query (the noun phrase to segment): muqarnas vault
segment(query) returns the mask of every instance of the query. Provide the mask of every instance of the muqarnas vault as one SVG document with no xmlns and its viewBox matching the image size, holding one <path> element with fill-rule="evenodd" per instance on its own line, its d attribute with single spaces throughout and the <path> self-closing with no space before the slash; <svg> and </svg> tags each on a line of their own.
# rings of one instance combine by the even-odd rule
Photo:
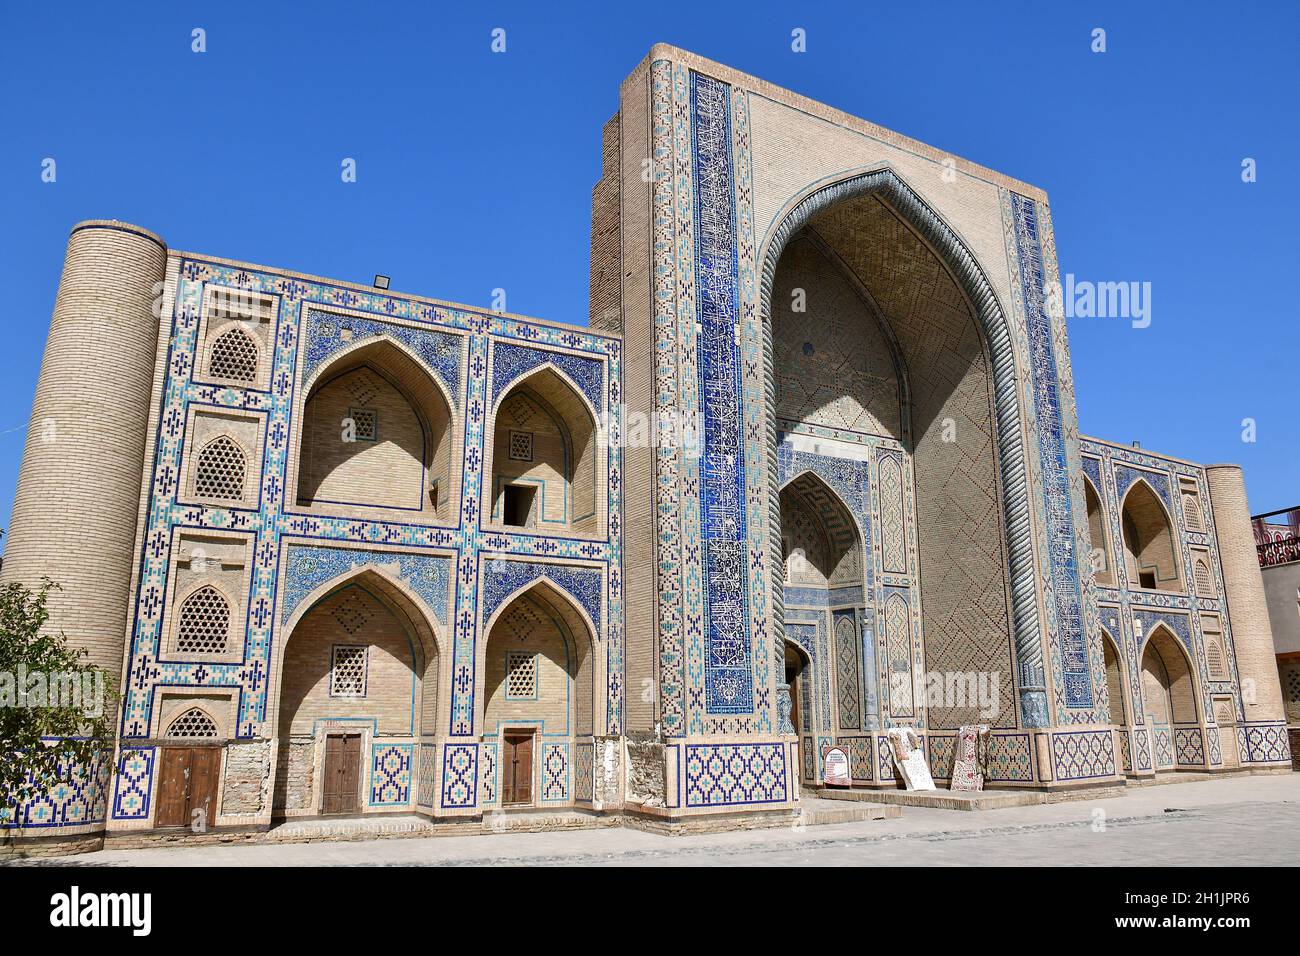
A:
<svg viewBox="0 0 1300 956">
<path fill-rule="evenodd" d="M 657 45 L 622 85 L 619 111 L 603 128 L 603 173 L 593 192 L 590 323 L 585 327 L 547 322 L 175 250 L 144 229 L 114 221 L 84 221 L 72 231 L 34 407 L 2 574 L 5 581 L 58 580 L 50 621 L 121 681 L 116 742 L 65 786 L 6 812 L 11 842 L 97 847 L 206 823 L 190 840 L 315 814 L 408 813 L 465 825 L 503 808 L 575 808 L 669 830 L 787 820 L 820 777 L 824 746 L 846 749 L 855 787 L 895 787 L 884 731 L 912 726 L 941 785 L 950 773 L 958 727 L 990 723 L 988 785 L 1049 790 L 1118 785 L 1163 773 L 1285 768 L 1290 755 L 1241 472 L 1079 436 L 1064 321 L 1046 306 L 1059 273 L 1044 192 L 676 48 Z M 632 422 L 686 422 L 693 441 L 627 440 Z"/>
</svg>

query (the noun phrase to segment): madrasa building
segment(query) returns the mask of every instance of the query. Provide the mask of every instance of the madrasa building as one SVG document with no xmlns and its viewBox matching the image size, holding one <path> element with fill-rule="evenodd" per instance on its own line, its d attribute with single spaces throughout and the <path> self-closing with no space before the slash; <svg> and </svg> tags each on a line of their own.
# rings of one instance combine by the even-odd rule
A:
<svg viewBox="0 0 1300 956">
<path fill-rule="evenodd" d="M 34 405 L 3 566 L 4 582 L 54 579 L 49 622 L 118 680 L 112 755 L 5 816 L 10 843 L 81 848 L 261 831 L 300 817 L 400 814 L 473 827 L 502 809 L 583 813 L 668 831 L 786 822 L 822 783 L 826 747 L 846 752 L 854 788 L 896 787 L 886 730 L 912 727 L 941 786 L 951 775 L 959 727 L 989 725 L 986 786 L 1053 793 L 1130 786 L 1169 775 L 1289 768 L 1285 717 L 1241 471 L 1080 435 L 1049 202 L 1036 188 L 677 48 L 658 45 L 622 83 L 592 198 L 590 316 L 586 326 L 541 320 L 175 249 L 141 226 L 95 219 L 72 228 Z"/>
</svg>

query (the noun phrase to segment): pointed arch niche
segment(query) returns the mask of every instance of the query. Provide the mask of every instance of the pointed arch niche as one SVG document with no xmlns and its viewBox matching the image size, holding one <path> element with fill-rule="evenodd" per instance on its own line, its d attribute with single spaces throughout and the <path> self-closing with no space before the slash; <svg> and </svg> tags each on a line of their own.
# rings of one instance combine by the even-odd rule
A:
<svg viewBox="0 0 1300 956">
<path fill-rule="evenodd" d="M 383 336 L 362 342 L 334 357 L 306 383 L 306 396 L 300 417 L 291 486 L 296 487 L 298 506 L 313 511 L 348 514 L 353 509 L 394 509 L 438 521 L 454 519 L 459 506 L 459 431 L 447 390 L 421 361 L 398 342 Z"/>
<path fill-rule="evenodd" d="M 445 686 L 437 627 L 421 602 L 403 584 L 375 566 L 361 566 L 316 589 L 288 619 L 272 668 L 271 693 L 278 759 L 273 801 L 274 816 L 304 816 L 327 812 L 326 797 L 332 787 L 331 740 L 342 737 L 359 738 L 356 756 L 347 752 L 356 812 L 367 807 L 371 745 L 377 741 L 407 746 L 444 731 L 438 704 Z"/>
<path fill-rule="evenodd" d="M 1121 525 L 1125 561 L 1129 587 L 1147 590 L 1182 591 L 1183 585 L 1177 553 L 1178 548 L 1172 522 L 1159 497 L 1149 484 L 1142 480 L 1136 480 L 1128 490 L 1121 506 Z"/>
<path fill-rule="evenodd" d="M 604 527 L 603 462 L 599 451 L 600 437 L 594 410 L 570 379 L 548 363 L 531 371 L 512 384 L 494 408 L 488 433 L 491 437 L 485 474 L 492 476 L 485 486 L 484 514 L 488 524 L 501 528 L 535 529 L 539 532 L 594 534 Z"/>
</svg>

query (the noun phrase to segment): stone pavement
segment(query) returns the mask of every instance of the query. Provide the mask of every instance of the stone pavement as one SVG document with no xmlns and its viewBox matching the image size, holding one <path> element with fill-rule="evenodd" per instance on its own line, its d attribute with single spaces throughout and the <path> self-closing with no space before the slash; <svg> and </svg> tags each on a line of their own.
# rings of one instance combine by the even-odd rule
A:
<svg viewBox="0 0 1300 956">
<path fill-rule="evenodd" d="M 897 818 L 831 825 L 671 837 L 625 828 L 304 844 L 246 844 L 208 847 L 117 850 L 39 861 L 43 865 L 285 866 L 302 865 L 907 865 L 1294 865 L 1300 862 L 1300 772 L 1276 776 L 1251 776 L 1144 787 L 1101 799 L 973 812 L 904 807 Z"/>
</svg>

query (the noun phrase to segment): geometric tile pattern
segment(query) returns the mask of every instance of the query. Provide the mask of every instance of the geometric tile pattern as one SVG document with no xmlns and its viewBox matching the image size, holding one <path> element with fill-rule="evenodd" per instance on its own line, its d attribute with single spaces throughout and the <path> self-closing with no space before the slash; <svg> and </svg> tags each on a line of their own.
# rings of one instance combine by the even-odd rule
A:
<svg viewBox="0 0 1300 956">
<path fill-rule="evenodd" d="M 789 789 L 785 744 L 779 743 L 765 744 L 692 744 L 685 747 L 686 807 L 772 803 L 785 802 Z"/>
<path fill-rule="evenodd" d="M 578 742 L 576 746 L 574 764 L 574 800 L 591 802 L 594 798 L 594 767 L 595 745 L 591 742 Z"/>
<path fill-rule="evenodd" d="M 147 819 L 149 809 L 156 749 L 152 747 L 125 750 L 121 753 L 113 807 L 113 820 Z"/>
<path fill-rule="evenodd" d="M 569 764 L 567 743 L 547 743 L 542 746 L 542 770 L 541 803 L 563 802 L 569 800 Z"/>
<path fill-rule="evenodd" d="M 15 827 L 28 827 L 32 828 L 74 826 L 104 822 L 108 797 L 109 765 L 103 754 L 93 759 L 87 768 L 78 764 L 70 767 L 65 761 L 60 761 L 57 770 L 60 781 L 43 793 L 24 802 L 15 821 L 13 807 L 0 807 L 0 829 Z M 45 743 L 58 744 L 58 738 L 45 738 Z"/>
<path fill-rule="evenodd" d="M 373 744 L 370 783 L 370 798 L 370 806 L 407 805 L 410 796 L 413 744 Z"/>
<path fill-rule="evenodd" d="M 477 744 L 446 744 L 444 752 L 444 762 L 441 807 L 474 807 L 477 794 Z"/>
<path fill-rule="evenodd" d="M 1057 779 L 1062 781 L 1114 776 L 1116 763 L 1112 733 L 1108 730 L 1096 731 L 1080 731 L 1058 732 L 1052 736 L 1054 766 Z"/>
</svg>

